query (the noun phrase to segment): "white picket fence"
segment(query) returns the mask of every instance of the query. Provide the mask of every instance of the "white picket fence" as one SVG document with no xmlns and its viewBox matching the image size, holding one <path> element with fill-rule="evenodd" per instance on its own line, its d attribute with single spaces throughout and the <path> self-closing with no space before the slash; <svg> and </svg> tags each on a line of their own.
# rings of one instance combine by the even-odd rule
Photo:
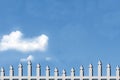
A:
<svg viewBox="0 0 120 80">
<path fill-rule="evenodd" d="M 66 76 L 66 71 L 64 70 L 63 69 L 62 74 L 63 75 L 59 76 L 59 73 L 57 68 L 54 69 L 54 76 L 50 76 L 50 69 L 48 65 L 46 68 L 46 74 L 45 76 L 41 76 L 41 69 L 40 64 L 37 64 L 36 69 L 36 76 L 32 76 L 32 65 L 31 61 L 28 61 L 27 72 L 27 76 L 24 76 L 23 73 L 23 68 L 22 64 L 19 64 L 18 67 L 18 76 L 14 76 L 14 70 L 12 66 L 10 66 L 9 75 L 10 76 L 5 76 L 5 71 L 3 67 L 1 69 L 0 74 L 1 72 L 0 80 L 94 80 L 92 79 L 96 80 L 94 79 L 99 80 L 112 80 L 110 79 L 119 80 L 120 78 L 120 69 L 118 65 L 116 68 L 116 76 L 111 76 L 111 68 L 110 64 L 107 65 L 106 72 L 106 76 L 103 76 L 102 73 L 102 65 L 101 61 L 98 61 L 98 75 L 96 76 L 93 75 L 93 67 L 91 63 L 89 66 L 89 74 L 88 76 L 84 76 L 84 70 L 83 66 L 80 66 L 80 70 L 79 71 L 80 75 L 79 76 L 75 76 L 75 71 L 73 67 L 71 70 L 71 74 L 70 76 Z"/>
</svg>

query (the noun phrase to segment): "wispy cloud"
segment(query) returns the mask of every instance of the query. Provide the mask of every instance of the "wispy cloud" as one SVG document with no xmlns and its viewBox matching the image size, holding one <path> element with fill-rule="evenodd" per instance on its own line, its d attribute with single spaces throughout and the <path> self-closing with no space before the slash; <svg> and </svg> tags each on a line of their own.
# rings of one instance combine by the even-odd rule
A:
<svg viewBox="0 0 120 80">
<path fill-rule="evenodd" d="M 45 60 L 47 61 L 49 61 L 53 58 L 49 57 L 46 57 Z"/>
<path fill-rule="evenodd" d="M 20 60 L 21 62 L 32 61 L 34 60 L 34 57 L 31 55 L 30 55 L 26 58 L 21 58 Z"/>
<path fill-rule="evenodd" d="M 41 35 L 37 37 L 33 38 L 23 38 L 23 33 L 19 31 L 15 31 L 11 32 L 11 33 L 7 35 L 3 35 L 1 40 L 0 41 L 0 51 L 13 50 L 15 50 L 23 52 L 36 51 L 36 50 L 39 51 L 45 51 L 47 47 L 48 43 L 48 36 L 47 36 L 44 34 Z"/>
</svg>

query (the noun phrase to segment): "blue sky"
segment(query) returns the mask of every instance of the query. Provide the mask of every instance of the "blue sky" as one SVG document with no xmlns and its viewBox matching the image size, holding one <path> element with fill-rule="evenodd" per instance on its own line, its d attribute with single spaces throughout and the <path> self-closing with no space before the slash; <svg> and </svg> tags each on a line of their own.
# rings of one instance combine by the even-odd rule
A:
<svg viewBox="0 0 120 80">
<path fill-rule="evenodd" d="M 33 68 L 35 69 L 36 64 L 40 62 L 44 75 L 45 66 L 48 65 L 50 66 L 52 71 L 54 70 L 54 67 L 58 67 L 61 74 L 63 68 L 65 68 L 66 69 L 68 74 L 70 73 L 70 69 L 74 66 L 77 72 L 76 73 L 78 74 L 80 65 L 84 65 L 85 69 L 85 73 L 87 76 L 88 72 L 88 66 L 91 62 L 93 64 L 94 68 L 95 75 L 97 75 L 97 63 L 100 59 L 103 63 L 104 76 L 106 73 L 105 71 L 107 63 L 110 63 L 112 67 L 112 75 L 115 75 L 115 67 L 120 64 L 120 57 L 119 59 L 120 53 L 120 9 L 119 0 L 73 0 L 35 0 L 37 1 L 29 0 L 1 0 L 0 3 L 0 45 L 1 45 L 2 42 L 3 36 L 7 35 L 8 37 L 13 32 L 15 35 L 18 31 L 18 36 L 20 37 L 20 41 L 25 41 L 26 44 L 31 42 L 33 40 L 40 40 L 37 38 L 42 36 L 40 35 L 44 35 L 47 37 L 46 41 L 46 45 L 42 46 L 46 49 L 42 52 L 42 48 L 37 48 L 27 47 L 27 48 L 26 52 L 21 46 L 21 48 L 15 47 L 11 49 L 11 47 L 5 46 L 0 46 L 0 61 L 0 66 L 4 66 L 6 70 L 6 74 L 8 74 L 9 65 L 11 64 L 15 67 L 17 67 L 20 62 L 22 62 L 24 66 L 25 70 L 27 66 L 26 63 L 28 57 L 32 56 Z M 3 47 L 8 47 L 4 50 L 1 50 Z M 23 35 L 24 36 L 20 36 L 19 33 Z M 17 71 L 17 68 L 14 69 Z M 26 73 L 24 69 L 25 75 Z M 6 40 L 9 41 L 9 39 Z"/>
</svg>

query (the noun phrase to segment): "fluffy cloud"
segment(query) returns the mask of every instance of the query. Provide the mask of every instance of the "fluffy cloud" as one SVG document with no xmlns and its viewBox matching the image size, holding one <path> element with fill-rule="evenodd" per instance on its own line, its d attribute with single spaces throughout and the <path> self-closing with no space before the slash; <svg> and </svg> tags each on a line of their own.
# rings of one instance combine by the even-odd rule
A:
<svg viewBox="0 0 120 80">
<path fill-rule="evenodd" d="M 34 60 L 34 57 L 31 55 L 30 55 L 26 58 L 21 58 L 20 60 L 21 62 L 32 61 Z"/>
<path fill-rule="evenodd" d="M 33 38 L 26 38 L 28 39 L 23 38 L 23 33 L 19 31 L 15 31 L 11 32 L 11 33 L 7 35 L 3 35 L 1 40 L 0 41 L 0 51 L 13 50 L 15 50 L 23 52 L 36 51 L 36 50 L 39 51 L 45 51 L 47 47 L 48 43 L 48 37 L 44 34 L 41 35 L 37 37 Z"/>
</svg>

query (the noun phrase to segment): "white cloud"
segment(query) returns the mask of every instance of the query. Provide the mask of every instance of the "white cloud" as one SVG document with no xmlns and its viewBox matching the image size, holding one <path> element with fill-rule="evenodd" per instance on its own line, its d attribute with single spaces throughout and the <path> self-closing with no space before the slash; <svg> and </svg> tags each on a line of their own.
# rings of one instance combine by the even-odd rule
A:
<svg viewBox="0 0 120 80">
<path fill-rule="evenodd" d="M 1 40 L 0 41 L 0 51 L 13 50 L 15 50 L 23 52 L 36 51 L 36 50 L 39 51 L 45 51 L 47 47 L 48 43 L 48 37 L 44 34 L 41 35 L 37 37 L 33 38 L 26 38 L 28 39 L 23 38 L 23 33 L 19 31 L 15 31 L 11 32 L 11 33 L 7 35 L 3 35 Z"/>
<path fill-rule="evenodd" d="M 26 58 L 21 58 L 20 60 L 21 62 L 32 61 L 34 60 L 34 57 L 31 55 L 30 55 Z"/>
<path fill-rule="evenodd" d="M 49 61 L 53 58 L 49 57 L 46 57 L 45 60 L 47 61 Z"/>
</svg>

